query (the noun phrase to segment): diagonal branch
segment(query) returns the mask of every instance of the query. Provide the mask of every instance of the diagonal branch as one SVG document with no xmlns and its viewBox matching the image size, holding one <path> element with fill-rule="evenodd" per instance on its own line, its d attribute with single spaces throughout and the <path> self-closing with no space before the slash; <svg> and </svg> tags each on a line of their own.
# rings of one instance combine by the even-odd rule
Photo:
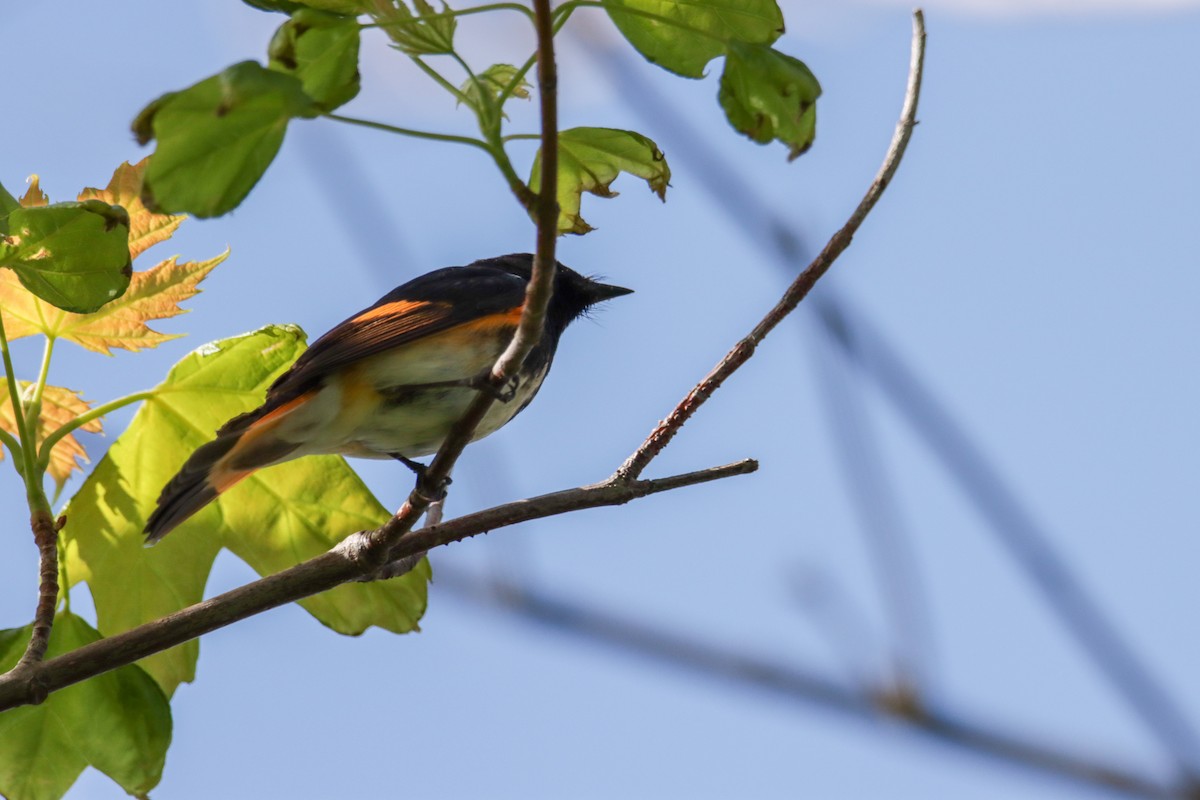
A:
<svg viewBox="0 0 1200 800">
<path fill-rule="evenodd" d="M 721 385 L 724 381 L 753 356 L 758 344 L 793 310 L 850 244 L 856 232 L 888 186 L 902 159 L 914 128 L 922 80 L 925 45 L 924 13 L 919 9 L 914 12 L 911 62 L 901 115 L 882 165 L 867 192 L 843 227 L 837 231 L 818 255 L 787 289 L 783 296 L 746 337 L 737 343 L 726 355 L 650 434 L 639 448 L 616 472 L 616 477 L 625 480 L 636 479 L 691 417 Z"/>
<path fill-rule="evenodd" d="M 40 702 L 48 693 L 146 657 L 264 611 L 310 596 L 373 573 L 379 565 L 362 557 L 374 532 L 352 535 L 330 551 L 308 561 L 119 634 L 107 637 L 21 671 L 0 676 L 0 712 L 21 705 Z M 655 480 L 619 481 L 610 478 L 602 483 L 570 489 L 502 505 L 406 534 L 390 552 L 395 559 L 518 523 L 589 508 L 622 504 L 650 495 L 756 471 L 758 463 L 748 459 L 730 464 Z"/>
</svg>

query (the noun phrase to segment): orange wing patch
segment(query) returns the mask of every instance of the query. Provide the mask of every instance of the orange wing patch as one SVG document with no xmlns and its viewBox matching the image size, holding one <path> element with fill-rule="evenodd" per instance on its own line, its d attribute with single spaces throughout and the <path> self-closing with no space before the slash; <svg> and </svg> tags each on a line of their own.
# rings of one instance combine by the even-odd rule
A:
<svg viewBox="0 0 1200 800">
<path fill-rule="evenodd" d="M 396 301 L 369 309 L 354 317 L 351 322 L 359 323 L 387 317 L 393 317 L 412 313 L 420 309 L 434 304 L 424 301 Z"/>
</svg>

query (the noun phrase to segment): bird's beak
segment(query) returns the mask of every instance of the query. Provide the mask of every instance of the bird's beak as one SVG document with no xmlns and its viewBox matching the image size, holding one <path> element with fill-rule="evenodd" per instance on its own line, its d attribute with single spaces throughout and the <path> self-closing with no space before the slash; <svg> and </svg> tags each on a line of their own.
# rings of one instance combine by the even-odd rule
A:
<svg viewBox="0 0 1200 800">
<path fill-rule="evenodd" d="M 634 290 L 618 286 L 598 283 L 593 283 L 591 290 L 592 302 L 595 303 L 605 301 L 617 297 L 633 293 Z"/>
</svg>

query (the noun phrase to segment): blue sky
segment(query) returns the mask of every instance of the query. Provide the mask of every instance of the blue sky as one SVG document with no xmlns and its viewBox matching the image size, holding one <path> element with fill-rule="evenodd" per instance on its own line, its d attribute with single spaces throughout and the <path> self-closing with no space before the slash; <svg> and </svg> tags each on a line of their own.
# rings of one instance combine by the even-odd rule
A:
<svg viewBox="0 0 1200 800">
<path fill-rule="evenodd" d="M 929 50 L 920 125 L 894 185 L 824 285 L 864 312 L 968 429 L 1045 526 L 1087 587 L 1192 718 L 1200 720 L 1200 637 L 1196 632 L 1200 457 L 1197 179 L 1199 9 L 1061 3 L 1013 14 L 949 1 L 928 8 Z M 175 695 L 175 739 L 158 796 L 507 798 L 1084 797 L 1091 794 L 778 698 L 678 673 L 551 634 L 437 588 L 420 635 L 337 638 L 295 607 L 272 612 L 205 638 L 197 682 Z M 652 471 L 662 475 L 755 456 L 759 474 L 500 532 L 436 553 L 433 568 L 492 571 L 736 649 L 848 676 L 883 673 L 890 632 L 837 458 L 819 379 L 820 335 L 810 309 L 801 308 L 682 433 Z M 98 401 L 155 383 L 171 363 L 201 343 L 275 322 L 298 322 L 314 336 L 407 278 L 436 267 L 532 247 L 532 230 L 501 182 L 472 151 L 305 122 L 292 127 L 279 159 L 246 203 L 226 219 L 186 223 L 169 248 L 191 259 L 233 249 L 186 315 L 161 327 L 190 335 L 149 354 L 104 359 L 64 348 L 53 378 Z M 638 290 L 566 333 L 554 371 L 531 409 L 498 435 L 469 449 L 457 473 L 449 514 L 603 478 L 774 300 L 788 279 L 704 193 L 696 167 L 677 160 L 666 205 L 627 177 L 616 200 L 585 199 L 583 214 L 599 230 L 561 243 L 563 262 Z M 937 463 L 874 391 L 865 395 L 917 554 L 934 637 L 921 656 L 930 696 L 1015 730 L 1153 767 L 1161 752 L 1037 599 Z M 6 8 L 2 50 L 21 75 L 8 91 L 9 122 L 0 129 L 0 180 L 13 191 L 34 171 L 55 200 L 104 182 L 119 161 L 141 158 L 127 123 L 146 101 L 262 52 L 277 18 L 233 3 L 143 3 Z M 757 147 L 728 130 L 715 103 L 716 79 L 687 83 L 640 65 L 725 159 L 817 246 L 847 217 L 878 166 L 898 112 L 910 40 L 904 3 L 785 3 L 789 31 L 780 46 L 809 63 L 824 86 L 815 148 L 789 166 L 781 146 Z M 466 129 L 469 118 L 375 41 L 364 60 L 365 92 L 346 112 L 436 131 Z M 627 108 L 602 68 L 576 52 L 563 59 L 563 124 L 632 127 L 656 139 L 671 160 L 673 142 Z M 0 491 L 12 539 L 0 566 L 0 626 L 26 623 L 36 574 L 16 481 L 5 466 Z M 829 585 L 862 626 L 828 636 L 825 613 L 796 601 L 797 575 Z M 504 18 L 475 31 L 484 63 L 525 53 L 525 32 Z M 362 471 L 387 505 L 399 504 L 410 478 L 395 465 L 367 464 Z M 223 555 L 208 587 L 213 594 L 253 578 L 246 566 Z M 70 798 L 119 798 L 120 789 L 88 772 Z M 31 370 L 33 347 L 17 349 Z"/>
</svg>

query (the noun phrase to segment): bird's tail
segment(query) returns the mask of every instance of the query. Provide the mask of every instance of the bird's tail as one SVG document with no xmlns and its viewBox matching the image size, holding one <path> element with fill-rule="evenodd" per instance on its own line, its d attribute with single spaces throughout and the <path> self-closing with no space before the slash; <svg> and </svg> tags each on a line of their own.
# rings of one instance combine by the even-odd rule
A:
<svg viewBox="0 0 1200 800">
<path fill-rule="evenodd" d="M 299 445 L 278 438 L 274 434 L 282 419 L 301 402 L 293 401 L 272 409 L 269 403 L 256 410 L 233 419 L 219 430 L 215 439 L 197 449 L 162 490 L 155 509 L 149 517 L 145 526 L 146 544 L 154 544 L 221 494 L 258 469 L 285 460 Z"/>
</svg>

